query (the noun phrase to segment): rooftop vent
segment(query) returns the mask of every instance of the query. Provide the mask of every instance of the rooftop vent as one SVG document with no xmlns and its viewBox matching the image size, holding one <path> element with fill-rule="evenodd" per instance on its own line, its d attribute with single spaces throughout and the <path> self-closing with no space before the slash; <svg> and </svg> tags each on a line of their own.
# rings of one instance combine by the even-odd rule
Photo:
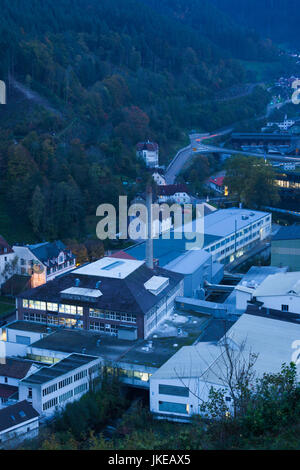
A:
<svg viewBox="0 0 300 470">
<path fill-rule="evenodd" d="M 242 220 L 246 220 L 249 219 L 249 216 L 245 215 L 242 215 L 241 219 L 242 217 Z"/>
<path fill-rule="evenodd" d="M 76 278 L 75 281 L 75 285 L 77 288 L 80 284 L 80 279 Z"/>
<path fill-rule="evenodd" d="M 96 285 L 96 289 L 99 289 L 101 284 L 101 281 L 97 281 Z"/>
<path fill-rule="evenodd" d="M 86 354 L 86 349 L 84 346 L 82 349 L 82 354 Z"/>
</svg>

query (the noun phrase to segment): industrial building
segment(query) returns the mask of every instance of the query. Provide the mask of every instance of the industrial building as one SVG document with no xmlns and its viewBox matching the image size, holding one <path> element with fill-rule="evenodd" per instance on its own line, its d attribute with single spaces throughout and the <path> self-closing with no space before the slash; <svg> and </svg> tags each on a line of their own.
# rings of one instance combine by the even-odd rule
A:
<svg viewBox="0 0 300 470">
<path fill-rule="evenodd" d="M 187 244 L 192 242 L 196 235 L 196 221 L 191 222 L 183 227 L 179 227 L 170 232 L 170 238 L 166 240 L 162 237 L 153 240 L 153 255 L 155 263 L 171 271 L 180 273 L 184 275 L 184 296 L 198 297 L 205 281 L 219 283 L 223 277 L 224 265 L 243 255 L 260 241 L 270 236 L 272 222 L 270 213 L 244 209 L 232 208 L 212 212 L 204 217 L 204 233 L 200 234 L 200 241 L 198 249 L 189 250 Z M 146 243 L 140 243 L 126 250 L 133 257 L 140 260 L 146 259 Z M 182 232 L 182 238 L 176 238 L 177 232 Z"/>
<path fill-rule="evenodd" d="M 19 385 L 19 401 L 27 400 L 39 414 L 50 418 L 55 412 L 64 408 L 66 404 L 79 399 L 84 394 L 92 387 L 96 379 L 99 377 L 101 368 L 101 361 L 98 357 L 76 354 L 72 354 L 50 367 L 43 367 L 38 371 L 22 380 Z"/>
<path fill-rule="evenodd" d="M 183 295 L 183 275 L 157 267 L 150 269 L 144 262 L 130 259 L 120 259 L 105 257 L 95 262 L 79 268 L 74 272 L 63 276 L 38 287 L 22 293 L 17 297 L 17 319 L 40 323 L 50 326 L 60 326 L 98 331 L 115 336 L 121 339 L 132 339 L 148 337 L 161 321 L 173 312 L 175 299 L 179 295 Z"/>
<path fill-rule="evenodd" d="M 288 226 L 281 227 L 277 233 L 273 236 L 271 246 L 271 262 L 272 266 L 287 266 L 290 271 L 300 271 L 300 225 L 294 225 Z"/>
<path fill-rule="evenodd" d="M 228 361 L 225 351 L 225 343 L 232 351 L 232 357 L 238 357 L 239 352 L 243 347 L 243 355 L 239 357 L 240 361 L 247 360 L 247 354 L 257 354 L 257 358 L 254 364 L 255 377 L 261 377 L 265 373 L 275 373 L 280 372 L 283 363 L 289 364 L 293 359 L 293 342 L 300 337 L 300 325 L 294 322 L 278 320 L 248 314 L 244 314 L 239 319 L 229 330 L 224 338 L 216 342 L 204 342 L 182 348 L 173 356 L 156 372 L 150 378 L 150 409 L 157 418 L 179 421 L 188 421 L 193 415 L 202 413 L 201 406 L 207 400 L 210 389 L 225 390 L 225 402 L 229 413 L 232 409 L 233 401 L 228 384 Z"/>
</svg>

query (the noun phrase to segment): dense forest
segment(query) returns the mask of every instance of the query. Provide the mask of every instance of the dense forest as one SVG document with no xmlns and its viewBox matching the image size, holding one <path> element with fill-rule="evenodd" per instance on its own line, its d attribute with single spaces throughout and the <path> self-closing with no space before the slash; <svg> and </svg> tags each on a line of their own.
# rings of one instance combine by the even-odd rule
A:
<svg viewBox="0 0 300 470">
<path fill-rule="evenodd" d="M 272 39 L 293 48 L 299 48 L 299 27 L 300 13 L 298 0 L 251 0 L 251 8 L 249 8 L 249 0 L 212 0 L 212 2 L 224 12 L 229 15 L 242 26 L 254 29 L 265 37 Z"/>
<path fill-rule="evenodd" d="M 206 0 L 113 0 L 2 0 L 0 26 L 0 76 L 8 83 L 8 103 L 0 109 L 0 209 L 7 218 L 13 217 L 25 231 L 16 229 L 10 234 L 0 225 L 0 231 L 10 242 L 62 238 L 80 239 L 87 234 L 95 234 L 95 209 L 102 201 L 117 204 L 118 194 L 134 195 L 143 186 L 146 175 L 143 162 L 136 160 L 135 144 L 142 139 L 153 139 L 160 144 L 162 165 L 185 143 L 187 129 L 210 131 L 242 119 L 248 119 L 262 112 L 268 100 L 267 92 L 255 87 L 251 96 L 220 103 L 213 101 L 219 92 L 256 78 L 248 76 L 240 60 L 275 61 L 279 69 L 287 66 L 279 60 L 277 46 L 247 28 L 241 29 L 227 14 L 217 10 L 213 2 Z"/>
</svg>

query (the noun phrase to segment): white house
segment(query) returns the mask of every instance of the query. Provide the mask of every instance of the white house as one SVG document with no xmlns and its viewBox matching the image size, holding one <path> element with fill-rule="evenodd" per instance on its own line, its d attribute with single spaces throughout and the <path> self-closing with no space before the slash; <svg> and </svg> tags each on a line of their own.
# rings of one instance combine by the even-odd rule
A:
<svg viewBox="0 0 300 470">
<path fill-rule="evenodd" d="M 247 308 L 249 301 L 253 300 L 260 303 L 262 308 L 276 311 L 287 312 L 300 315 L 300 271 L 296 272 L 281 272 L 269 276 L 256 288 L 251 288 L 244 286 L 237 286 L 236 289 L 237 295 L 236 299 L 237 305 L 241 308 Z"/>
<path fill-rule="evenodd" d="M 9 405 L 12 399 L 17 401 L 18 389 L 20 380 L 31 374 L 39 369 L 40 367 L 31 361 L 17 358 L 4 358 L 0 363 L 0 409 L 5 406 Z"/>
<path fill-rule="evenodd" d="M 55 412 L 63 409 L 67 403 L 77 400 L 90 389 L 101 372 L 102 358 L 80 354 L 71 354 L 50 367 L 43 367 L 38 371 L 20 381 L 19 388 L 19 400 L 28 400 L 39 413 L 47 418 L 51 417 Z"/>
<path fill-rule="evenodd" d="M 138 157 L 143 158 L 148 168 L 149 167 L 154 168 L 159 166 L 159 148 L 157 143 L 151 142 L 149 140 L 146 142 L 141 142 L 137 144 L 137 151 L 136 153 Z"/>
<path fill-rule="evenodd" d="M 22 246 L 18 245 L 13 246 L 13 251 L 18 257 L 18 274 L 27 274 L 31 276 L 31 287 L 36 287 L 49 281 L 54 279 L 58 275 L 65 273 L 75 268 L 76 264 L 75 256 L 66 247 L 61 241 L 56 241 L 54 242 L 48 242 L 32 245 L 26 245 Z"/>
<path fill-rule="evenodd" d="M 0 448 L 7 449 L 20 444 L 25 439 L 37 437 L 39 430 L 39 414 L 28 401 L 24 400 L 23 401 L 7 407 L 0 410 Z"/>
<path fill-rule="evenodd" d="M 170 201 L 174 203 L 183 204 L 191 204 L 191 198 L 188 192 L 188 187 L 184 184 L 175 184 L 171 185 L 164 185 L 158 186 L 157 191 L 158 203 L 165 203 Z"/>
<path fill-rule="evenodd" d="M 154 171 L 152 175 L 153 180 L 155 181 L 157 185 L 162 186 L 162 185 L 166 185 L 166 181 L 165 176 L 158 171 Z"/>
</svg>

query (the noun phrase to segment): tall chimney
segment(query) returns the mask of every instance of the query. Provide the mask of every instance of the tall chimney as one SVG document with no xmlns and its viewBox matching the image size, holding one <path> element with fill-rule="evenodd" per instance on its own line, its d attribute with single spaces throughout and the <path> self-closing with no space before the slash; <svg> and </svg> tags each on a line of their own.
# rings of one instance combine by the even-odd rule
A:
<svg viewBox="0 0 300 470">
<path fill-rule="evenodd" d="M 148 234 L 146 242 L 146 265 L 151 269 L 153 269 L 153 249 L 152 228 L 152 188 L 150 184 L 147 185 L 146 194 L 147 219 L 148 233 Z"/>
</svg>

